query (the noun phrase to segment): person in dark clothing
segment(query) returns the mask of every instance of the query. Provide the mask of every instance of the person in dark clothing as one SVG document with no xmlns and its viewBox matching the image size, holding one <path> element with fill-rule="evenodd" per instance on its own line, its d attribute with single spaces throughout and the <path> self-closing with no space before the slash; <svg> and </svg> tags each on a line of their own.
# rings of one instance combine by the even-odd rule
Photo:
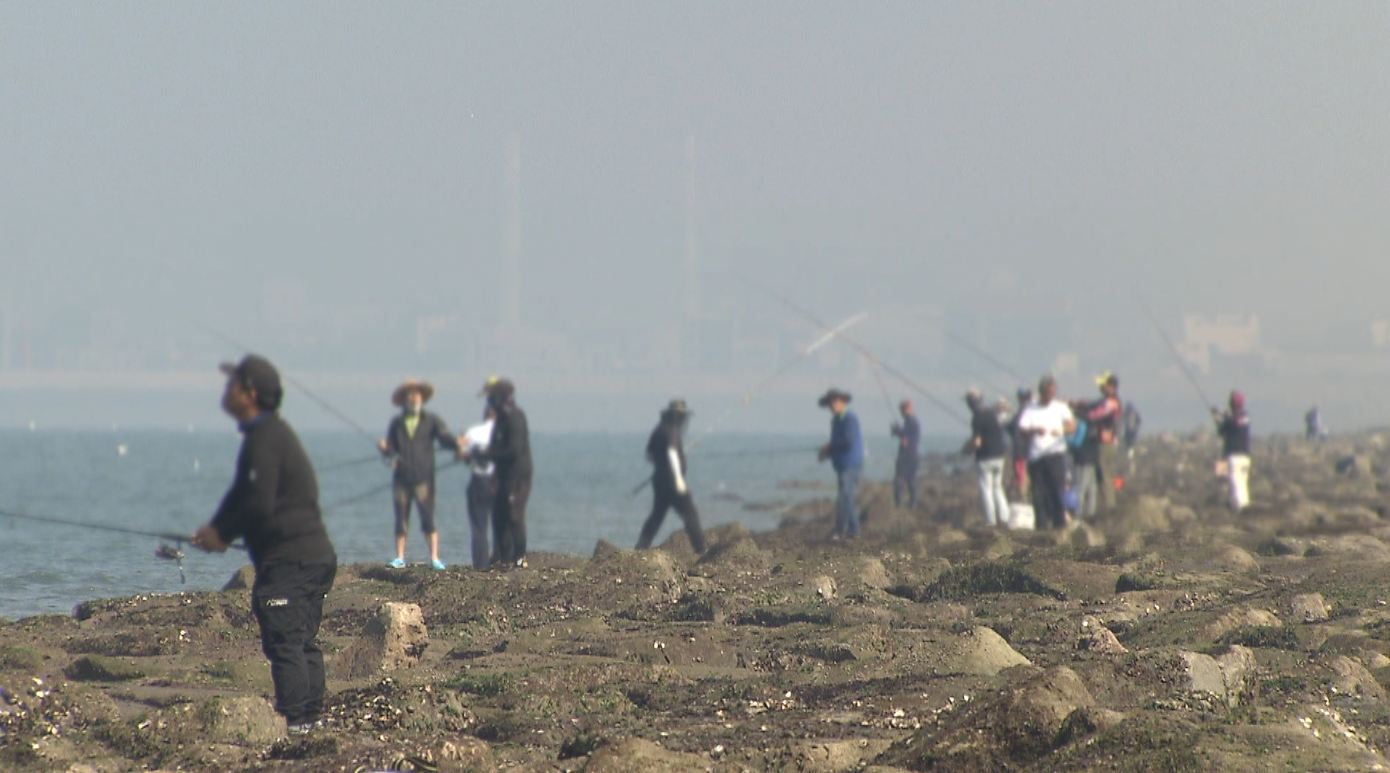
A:
<svg viewBox="0 0 1390 773">
<path fill-rule="evenodd" d="M 837 479 L 836 520 L 831 539 L 849 538 L 853 539 L 858 537 L 860 525 L 860 515 L 855 503 L 857 486 L 864 462 L 864 446 L 857 416 L 847 409 L 852 395 L 832 387 L 817 401 L 820 407 L 827 408 L 832 412 L 831 433 L 830 441 L 819 448 L 818 457 L 819 461 L 831 460 Z"/>
<path fill-rule="evenodd" d="M 283 393 L 277 370 L 263 357 L 248 354 L 240 363 L 221 366 L 228 377 L 222 401 L 223 408 L 238 424 L 243 436 L 233 481 L 214 516 L 191 537 L 192 544 L 206 551 L 223 552 L 237 537 L 244 538 L 255 572 L 251 603 L 260 629 L 262 650 L 270 662 L 277 711 L 285 717 L 290 734 L 302 734 L 319 725 L 324 695 L 323 654 L 316 641 L 322 615 L 322 605 L 336 574 L 337 557 L 321 518 L 315 472 L 293 429 L 277 413 Z"/>
<path fill-rule="evenodd" d="M 641 530 L 636 549 L 649 548 L 660 527 L 668 509 L 674 508 L 681 518 L 694 550 L 698 555 L 705 551 L 705 542 L 697 511 L 685 477 L 687 467 L 683 441 L 685 427 L 691 414 L 683 400 L 675 399 L 661 412 L 659 422 L 650 435 L 645 454 L 653 466 L 652 484 L 653 492 L 652 509 Z"/>
<path fill-rule="evenodd" d="M 471 548 L 472 564 L 475 569 L 486 570 L 491 562 L 488 532 L 492 525 L 494 505 L 497 487 L 494 463 L 474 459 L 470 465 L 472 471 L 466 493 L 471 532 Z M 486 450 L 495 421 L 495 412 L 490 405 L 485 408 L 483 423 L 471 427 L 459 440 L 461 450 L 458 455 L 460 459 L 466 458 L 469 450 Z"/>
<path fill-rule="evenodd" d="M 434 517 L 436 498 L 434 444 L 458 452 L 459 442 L 440 417 L 424 410 L 423 406 L 433 395 L 433 387 L 426 382 L 409 379 L 394 390 L 391 401 L 402 410 L 388 425 L 387 437 L 377 442 L 381 453 L 390 459 L 393 467 L 392 496 L 395 519 L 394 528 L 396 556 L 388 565 L 394 568 L 405 568 L 405 551 L 411 502 L 415 504 L 419 512 L 421 528 L 428 541 L 432 566 L 436 571 L 447 568 L 439 556 L 438 534 Z"/>
<path fill-rule="evenodd" d="M 903 400 L 899 407 L 903 419 L 901 423 L 894 423 L 891 428 L 891 434 L 899 440 L 895 465 L 894 494 L 895 507 L 901 507 L 905 491 L 909 508 L 915 508 L 917 503 L 916 481 L 920 454 L 920 423 L 915 415 L 914 406 L 910 400 Z"/>
<path fill-rule="evenodd" d="M 1213 407 L 1212 412 L 1217 430 L 1223 441 L 1222 462 L 1229 485 L 1230 504 L 1232 511 L 1240 513 L 1249 503 L 1248 479 L 1251 467 L 1250 417 L 1246 414 L 1244 395 L 1239 391 L 1232 391 L 1229 396 L 1228 409 L 1224 414 Z"/>
<path fill-rule="evenodd" d="M 526 568 L 526 507 L 532 486 L 533 468 L 526 415 L 515 402 L 515 387 L 509 379 L 488 379 L 483 391 L 496 416 L 487 450 L 468 456 L 483 461 L 495 463 L 497 487 L 493 510 L 495 562 Z"/>
<path fill-rule="evenodd" d="M 987 526 L 1003 526 L 1009 522 L 1009 506 L 1003 485 L 1005 458 L 1007 454 L 1007 443 L 1005 430 L 1001 425 L 998 411 L 986 404 L 982 393 L 977 390 L 970 390 L 964 399 L 971 413 L 971 426 L 972 436 L 968 446 L 974 454 L 977 466 L 979 489 Z"/>
</svg>

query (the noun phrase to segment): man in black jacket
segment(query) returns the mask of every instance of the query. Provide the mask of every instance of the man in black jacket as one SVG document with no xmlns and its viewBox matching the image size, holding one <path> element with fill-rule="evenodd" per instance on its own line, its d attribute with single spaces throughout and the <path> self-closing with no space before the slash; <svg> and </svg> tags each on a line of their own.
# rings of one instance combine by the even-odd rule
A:
<svg viewBox="0 0 1390 773">
<path fill-rule="evenodd" d="M 394 568 L 404 568 L 410 506 L 413 500 L 419 512 L 421 528 L 428 541 L 432 567 L 438 571 L 446 568 L 439 556 L 438 534 L 434 517 L 436 498 L 434 444 L 458 452 L 459 442 L 440 417 L 422 408 L 433 394 L 433 387 L 427 382 L 408 379 L 394 391 L 391 402 L 402 410 L 388 425 L 387 437 L 377 442 L 381 453 L 391 459 L 394 470 L 392 487 L 395 522 L 394 528 L 396 556 L 388 565 Z"/>
<path fill-rule="evenodd" d="M 484 384 L 483 393 L 496 413 L 491 437 L 485 450 L 461 452 L 462 457 L 494 462 L 497 490 L 493 510 L 495 560 L 505 565 L 526 567 L 526 507 L 531 489 L 533 469 L 526 415 L 515 402 L 515 386 L 509 379 L 491 378 Z"/>
<path fill-rule="evenodd" d="M 654 495 L 652 509 L 642 528 L 636 548 L 640 550 L 649 548 L 668 510 L 673 507 L 682 519 L 693 548 L 698 555 L 705 551 L 704 537 L 697 512 L 685 478 L 686 461 L 683 443 L 684 429 L 690 414 L 683 400 L 675 399 L 661 412 L 659 423 L 650 435 L 646 450 L 646 454 L 654 469 L 651 481 Z"/>
<path fill-rule="evenodd" d="M 277 413 L 283 394 L 278 373 L 266 359 L 250 354 L 239 363 L 221 366 L 228 377 L 222 401 L 223 409 L 236 420 L 244 437 L 236 465 L 236 477 L 213 518 L 194 533 L 191 543 L 204 550 L 222 552 L 238 537 L 243 538 L 256 571 L 251 603 L 260 628 L 263 652 L 270 661 L 277 711 L 285 716 L 290 734 L 304 734 L 319 723 L 324 693 L 323 655 L 316 642 L 324 600 L 336 574 L 336 554 L 321 520 L 315 472 L 294 431 Z"/>
</svg>

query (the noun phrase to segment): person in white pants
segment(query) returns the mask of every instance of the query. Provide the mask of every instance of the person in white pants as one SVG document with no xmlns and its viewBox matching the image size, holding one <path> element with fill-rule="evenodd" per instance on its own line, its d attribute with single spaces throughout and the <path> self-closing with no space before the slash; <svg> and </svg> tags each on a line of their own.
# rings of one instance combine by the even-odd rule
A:
<svg viewBox="0 0 1390 773">
<path fill-rule="evenodd" d="M 980 391 L 971 389 L 964 398 L 971 412 L 972 437 L 967 446 L 975 455 L 979 479 L 979 487 L 986 523 L 990 527 L 1007 525 L 1010 513 L 1009 506 L 1003 483 L 1008 447 L 1006 436 L 997 411 L 986 404 Z"/>
<path fill-rule="evenodd" d="M 1212 413 L 1223 442 L 1222 456 L 1225 461 L 1226 473 L 1229 483 L 1230 505 L 1233 511 L 1239 513 L 1249 504 L 1248 479 L 1251 467 L 1250 446 L 1250 420 L 1245 408 L 1244 396 L 1239 390 L 1233 390 L 1230 394 L 1226 413 L 1213 408 Z"/>
</svg>

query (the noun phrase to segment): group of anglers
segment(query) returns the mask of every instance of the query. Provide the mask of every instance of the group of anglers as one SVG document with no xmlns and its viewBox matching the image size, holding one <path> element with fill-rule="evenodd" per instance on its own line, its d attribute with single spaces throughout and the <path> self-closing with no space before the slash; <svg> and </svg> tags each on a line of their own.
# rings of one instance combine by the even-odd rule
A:
<svg viewBox="0 0 1390 773">
<path fill-rule="evenodd" d="M 223 552 L 240 538 L 256 570 L 251 600 L 274 685 L 276 710 L 285 717 L 290 734 L 306 734 L 323 723 L 324 657 L 316 641 L 325 597 L 336 575 L 337 557 L 322 520 L 315 471 L 295 432 L 278 414 L 284 393 L 278 370 L 265 358 L 249 354 L 239 362 L 221 365 L 226 378 L 221 404 L 243 435 L 232 483 L 211 519 L 194 532 L 189 542 L 205 551 Z M 436 445 L 449 449 L 473 468 L 468 497 L 475 566 L 526 567 L 526 508 L 533 473 L 527 419 L 515 399 L 515 386 L 505 378 L 489 378 L 479 396 L 487 398 L 483 421 L 460 436 L 451 435 L 443 421 L 423 408 L 434 392 L 426 382 L 407 381 L 394 391 L 391 401 L 402 409 L 377 447 L 391 461 L 396 548 L 392 566 L 405 567 L 404 549 L 411 504 L 419 511 L 435 569 L 442 569 L 434 520 Z M 1014 484 L 1031 488 L 1041 524 L 1059 527 L 1066 523 L 1065 489 L 1069 475 L 1094 476 L 1101 491 L 1118 471 L 1111 446 L 1123 424 L 1116 378 L 1103 379 L 1101 400 L 1074 407 L 1056 399 L 1056 382 L 1049 376 L 1040 381 L 1037 401 L 1028 400 L 1011 420 L 973 391 L 965 398 L 972 411 L 970 450 L 976 455 L 987 522 L 1001 525 L 1009 504 L 1002 490 L 1007 430 L 1026 440 L 1026 478 Z M 645 449 L 652 467 L 653 504 L 636 546 L 649 547 L 669 509 L 675 508 L 697 553 L 706 546 L 687 478 L 684 432 L 691 413 L 682 400 L 674 400 L 662 411 Z M 818 402 L 832 412 L 830 440 L 818 449 L 819 459 L 831 461 L 838 481 L 833 539 L 857 538 L 861 520 L 854 500 L 865 457 L 862 434 L 847 392 L 830 388 Z M 1244 480 L 1249 471 L 1249 421 L 1241 394 L 1232 393 L 1229 411 L 1216 416 L 1224 440 L 1234 508 L 1239 509 L 1249 500 Z M 903 420 L 891 428 L 899 443 L 895 488 L 895 501 L 914 506 L 920 425 L 909 401 L 899 405 Z M 1066 462 L 1067 436 L 1077 434 L 1078 415 L 1094 430 L 1097 454 L 1081 456 L 1071 470 Z M 493 550 L 486 547 L 489 521 L 493 529 Z"/>
<path fill-rule="evenodd" d="M 1047 374 L 1038 381 L 1036 397 L 1031 389 L 1019 389 L 1016 409 L 1003 399 L 991 405 L 979 390 L 969 390 L 964 399 L 970 414 L 971 436 L 961 451 L 974 457 L 985 525 L 1011 526 L 1015 509 L 1008 493 L 1028 502 L 1036 528 L 1062 528 L 1115 506 L 1117 492 L 1125 485 L 1122 464 L 1132 468 L 1142 418 L 1134 404 L 1121 401 L 1118 376 L 1106 371 L 1095 378 L 1099 395 L 1091 400 L 1059 400 L 1055 378 Z M 858 418 L 848 408 L 852 395 L 832 387 L 818 403 L 832 412 L 831 441 L 820 449 L 821 460 L 831 459 L 837 478 L 836 520 L 831 539 L 856 538 L 861 524 L 855 497 L 863 462 L 863 443 Z M 1223 447 L 1217 473 L 1226 479 L 1231 509 L 1239 512 L 1249 504 L 1250 422 L 1242 392 L 1232 391 L 1225 410 L 1211 409 Z M 892 424 L 891 433 L 898 441 L 894 486 L 894 506 L 915 508 L 920 426 L 911 401 L 900 403 L 901 422 Z"/>
</svg>

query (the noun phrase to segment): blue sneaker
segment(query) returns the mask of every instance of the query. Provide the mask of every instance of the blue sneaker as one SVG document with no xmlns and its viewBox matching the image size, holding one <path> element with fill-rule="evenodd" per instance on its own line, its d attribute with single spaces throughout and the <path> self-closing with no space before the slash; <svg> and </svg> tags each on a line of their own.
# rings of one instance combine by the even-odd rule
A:
<svg viewBox="0 0 1390 773">
<path fill-rule="evenodd" d="M 442 571 L 446 569 L 446 564 L 439 559 L 435 558 L 437 559 L 432 559 L 431 564 L 432 568 L 437 571 Z"/>
<path fill-rule="evenodd" d="M 403 569 L 407 566 L 405 561 L 402 558 L 398 557 L 393 559 L 387 564 L 389 568 L 398 569 Z"/>
</svg>

